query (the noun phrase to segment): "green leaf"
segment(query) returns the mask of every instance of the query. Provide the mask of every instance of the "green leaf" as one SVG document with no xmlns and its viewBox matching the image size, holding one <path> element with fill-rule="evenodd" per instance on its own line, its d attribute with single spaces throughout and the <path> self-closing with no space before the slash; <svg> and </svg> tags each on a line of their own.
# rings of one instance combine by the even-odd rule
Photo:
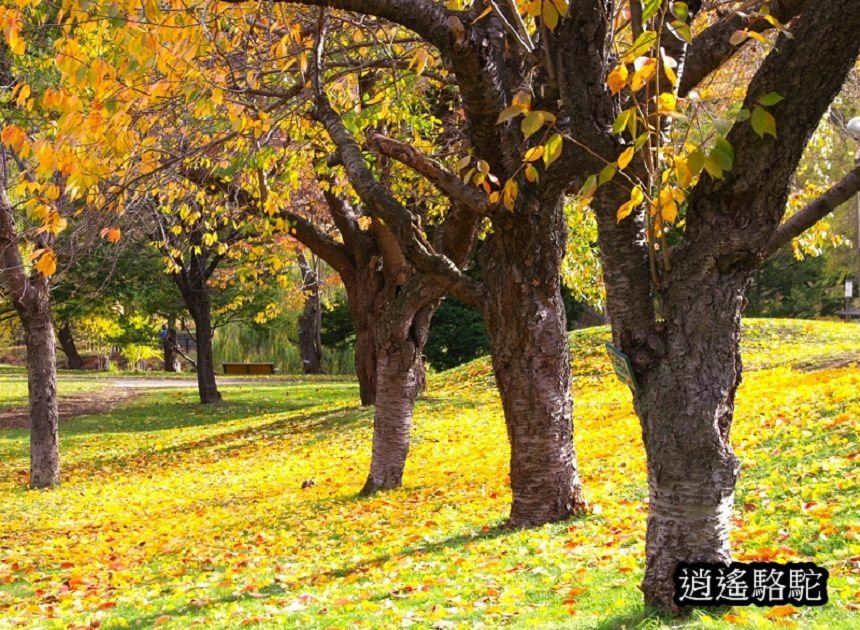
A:
<svg viewBox="0 0 860 630">
<path fill-rule="evenodd" d="M 688 167 L 693 176 L 698 175 L 702 170 L 704 166 L 705 156 L 701 149 L 696 149 L 690 153 L 687 162 Z"/>
<path fill-rule="evenodd" d="M 648 30 L 642 33 L 625 53 L 622 58 L 626 62 L 631 62 L 651 49 L 657 41 L 657 32 Z"/>
<path fill-rule="evenodd" d="M 761 106 L 756 106 L 751 115 L 751 124 L 754 130 L 760 137 L 770 133 L 775 139 L 777 135 L 776 128 L 776 121 L 773 115 L 768 112 Z"/>
<path fill-rule="evenodd" d="M 615 164 L 609 164 L 600 171 L 598 178 L 598 185 L 602 185 L 608 182 L 613 179 L 617 171 L 617 168 Z"/>
<path fill-rule="evenodd" d="M 537 111 L 533 111 L 528 113 L 521 123 L 521 131 L 526 139 L 538 131 L 543 126 L 544 120 L 542 112 Z"/>
<path fill-rule="evenodd" d="M 759 99 L 758 103 L 764 107 L 769 107 L 775 105 L 784 100 L 783 96 L 776 92 L 770 92 Z"/>
<path fill-rule="evenodd" d="M 645 22 L 655 15 L 662 4 L 662 0 L 645 0 L 642 16 L 643 23 Z"/>
<path fill-rule="evenodd" d="M 612 131 L 617 134 L 620 133 L 628 126 L 629 118 L 633 112 L 632 107 L 621 112 L 615 120 L 612 127 Z"/>
<path fill-rule="evenodd" d="M 689 18 L 689 8 L 686 2 L 672 2 L 670 6 L 670 11 L 678 20 L 685 21 Z"/>
<path fill-rule="evenodd" d="M 543 156 L 544 164 L 548 167 L 559 158 L 562 152 L 563 140 L 561 134 L 553 134 L 546 142 Z"/>
<path fill-rule="evenodd" d="M 718 162 L 723 170 L 728 171 L 732 169 L 734 157 L 734 152 L 730 143 L 724 137 L 717 137 L 715 146 L 711 153 L 711 154 Z"/>
</svg>

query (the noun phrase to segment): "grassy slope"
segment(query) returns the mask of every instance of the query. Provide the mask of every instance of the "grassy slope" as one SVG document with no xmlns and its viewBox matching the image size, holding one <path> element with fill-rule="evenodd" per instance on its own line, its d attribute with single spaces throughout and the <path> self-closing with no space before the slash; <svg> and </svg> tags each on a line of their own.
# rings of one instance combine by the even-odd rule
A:
<svg viewBox="0 0 860 630">
<path fill-rule="evenodd" d="M 194 405 L 194 392 L 172 392 L 139 398 L 119 412 L 74 420 L 63 427 L 64 487 L 49 493 L 25 492 L 26 435 L 19 431 L 0 432 L 0 626 L 64 627 L 101 621 L 102 627 L 237 627 L 244 623 L 272 627 L 342 627 L 347 625 L 441 627 L 512 624 L 521 627 L 661 627 L 675 623 L 646 615 L 638 597 L 646 510 L 643 451 L 626 389 L 611 376 L 602 348 L 605 330 L 574 333 L 577 449 L 593 513 L 576 520 L 522 533 L 498 530 L 508 505 L 506 436 L 487 359 L 433 377 L 428 396 L 416 409 L 414 443 L 403 489 L 370 499 L 357 499 L 369 452 L 371 412 L 356 407 L 357 387 L 344 383 L 270 384 L 224 388 L 229 404 L 210 409 Z M 744 465 L 736 503 L 734 539 L 739 560 L 809 558 L 831 569 L 831 605 L 778 617 L 766 608 L 694 615 L 683 627 L 753 626 L 851 627 L 860 598 L 860 445 L 860 370 L 852 366 L 815 370 L 860 356 L 860 328 L 824 323 L 770 321 L 749 323 L 744 343 L 746 364 L 751 367 L 740 392 L 733 440 Z"/>
</svg>

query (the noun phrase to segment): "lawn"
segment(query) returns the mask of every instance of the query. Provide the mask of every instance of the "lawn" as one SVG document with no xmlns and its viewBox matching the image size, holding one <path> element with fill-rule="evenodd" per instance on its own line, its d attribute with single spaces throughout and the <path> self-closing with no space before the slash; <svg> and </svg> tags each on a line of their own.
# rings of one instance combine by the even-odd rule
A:
<svg viewBox="0 0 860 630">
<path fill-rule="evenodd" d="M 644 612 L 640 596 L 646 508 L 645 465 L 639 430 L 627 389 L 612 376 L 602 348 L 606 330 L 573 333 L 576 443 L 591 510 L 587 516 L 525 532 L 500 529 L 509 505 L 507 436 L 486 358 L 432 377 L 427 395 L 416 408 L 413 446 L 402 489 L 367 499 L 356 497 L 369 463 L 372 411 L 358 407 L 354 383 L 280 381 L 223 387 L 226 404 L 204 408 L 195 404 L 195 391 L 147 392 L 107 414 L 77 418 L 61 425 L 63 487 L 49 492 L 26 492 L 26 432 L 0 430 L 0 628 L 288 627 L 321 628 L 354 626 L 439 628 L 507 625 L 546 628 L 775 627 L 856 628 L 860 596 L 860 371 L 851 357 L 860 358 L 860 327 L 831 323 L 748 321 L 743 344 L 748 372 L 739 394 L 733 442 L 744 467 L 736 498 L 734 541 L 738 560 L 811 560 L 830 569 L 830 604 L 822 608 L 711 610 L 678 622 Z"/>
</svg>

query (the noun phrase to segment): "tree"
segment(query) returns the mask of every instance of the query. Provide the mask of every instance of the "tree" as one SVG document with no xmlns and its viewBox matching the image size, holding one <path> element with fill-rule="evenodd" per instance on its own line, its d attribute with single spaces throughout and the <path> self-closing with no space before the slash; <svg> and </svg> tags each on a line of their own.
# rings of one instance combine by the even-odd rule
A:
<svg viewBox="0 0 860 630">
<path fill-rule="evenodd" d="M 679 560 L 729 560 L 728 523 L 738 464 L 729 442 L 734 395 L 740 378 L 739 325 L 744 292 L 761 259 L 814 223 L 857 189 L 858 170 L 781 225 L 788 185 L 806 142 L 858 55 L 858 16 L 847 0 L 819 3 L 781 2 L 769 13 L 730 13 L 693 37 L 688 22 L 697 5 L 632 3 L 628 15 L 612 21 L 619 6 L 609 1 L 558 3 L 531 3 L 522 14 L 513 3 L 493 4 L 489 13 L 476 5 L 461 11 L 422 1 L 309 0 L 304 3 L 381 16 L 416 32 L 437 50 L 456 77 L 481 184 L 492 174 L 502 188 L 488 190 L 493 205 L 483 210 L 494 226 L 481 252 L 484 283 L 477 287 L 428 246 L 411 216 L 374 177 L 356 141 L 318 88 L 316 114 L 338 147 L 351 184 L 369 207 L 389 224 L 413 262 L 454 294 L 482 308 L 491 338 L 493 360 L 512 443 L 513 524 L 534 524 L 565 517 L 581 500 L 570 438 L 569 371 L 558 277 L 564 234 L 561 198 L 572 186 L 583 185 L 595 211 L 614 343 L 630 356 L 640 385 L 633 397 L 642 422 L 649 465 L 650 508 L 644 593 L 647 602 L 674 610 L 672 575 Z M 781 33 L 751 80 L 742 104 L 725 130 L 692 139 L 689 154 L 674 153 L 663 144 L 679 100 L 736 52 L 739 43 L 776 26 Z M 685 229 L 671 244 L 667 226 L 677 221 L 680 203 L 685 208 Z M 433 180 L 451 196 L 469 194 L 449 179 Z M 387 153 L 420 170 L 420 159 L 389 149 Z M 620 59 L 615 55 L 616 40 L 625 47 Z M 393 146 L 370 140 L 384 152 Z M 800 14 L 789 30 L 783 24 Z"/>
<path fill-rule="evenodd" d="M 56 257 L 50 249 L 58 232 L 65 226 L 55 203 L 60 193 L 46 198 L 34 192 L 28 185 L 32 177 L 27 164 L 15 152 L 26 144 L 26 131 L 18 125 L 4 128 L 0 147 L 0 285 L 14 306 L 23 327 L 26 346 L 30 416 L 30 488 L 47 488 L 56 486 L 60 480 L 56 370 L 56 342 L 51 314 L 49 277 L 56 269 Z M 12 57 L 23 53 L 21 36 L 17 13 L 12 9 L 0 9 L 0 21 L 5 36 L 0 40 L 0 84 L 3 96 L 18 96 L 7 105 L 13 115 L 17 106 L 27 105 L 27 94 L 17 81 Z M 33 226 L 18 210 L 22 206 L 42 220 L 40 226 Z M 22 204 L 14 203 L 10 193 L 20 193 Z M 21 252 L 29 247 L 32 253 L 26 263 Z M 18 173 L 19 182 L 13 182 L 12 175 Z M 22 232 L 18 226 L 31 228 Z"/>
</svg>

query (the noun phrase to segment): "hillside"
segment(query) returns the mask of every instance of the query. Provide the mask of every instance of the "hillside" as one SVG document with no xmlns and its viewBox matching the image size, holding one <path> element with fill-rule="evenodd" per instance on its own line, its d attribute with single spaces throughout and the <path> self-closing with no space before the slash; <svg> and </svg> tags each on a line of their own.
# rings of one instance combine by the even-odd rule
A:
<svg viewBox="0 0 860 630">
<path fill-rule="evenodd" d="M 851 626 L 860 603 L 860 378 L 860 327 L 829 322 L 746 321 L 743 345 L 747 373 L 739 394 L 733 441 L 743 466 L 734 515 L 735 556 L 742 560 L 812 560 L 829 568 L 831 604 L 821 609 L 739 609 L 697 613 L 684 623 L 649 616 L 639 604 L 646 512 L 645 464 L 638 426 L 626 388 L 612 375 L 603 349 L 604 329 L 573 332 L 576 443 L 591 514 L 568 522 L 525 532 L 500 529 L 508 505 L 506 433 L 487 358 L 435 376 L 415 413 L 413 446 L 402 489 L 367 499 L 358 498 L 369 456 L 371 412 L 356 405 L 356 386 L 344 383 L 277 383 L 224 387 L 227 404 L 205 409 L 193 404 L 194 392 L 149 393 L 105 414 L 78 418 L 61 426 L 64 486 L 49 493 L 25 492 L 27 434 L 18 430 L 0 431 L 0 627 L 266 627 L 273 628 L 408 627 L 429 628 L 501 626 L 553 628 L 766 627 L 838 628 Z"/>
</svg>

